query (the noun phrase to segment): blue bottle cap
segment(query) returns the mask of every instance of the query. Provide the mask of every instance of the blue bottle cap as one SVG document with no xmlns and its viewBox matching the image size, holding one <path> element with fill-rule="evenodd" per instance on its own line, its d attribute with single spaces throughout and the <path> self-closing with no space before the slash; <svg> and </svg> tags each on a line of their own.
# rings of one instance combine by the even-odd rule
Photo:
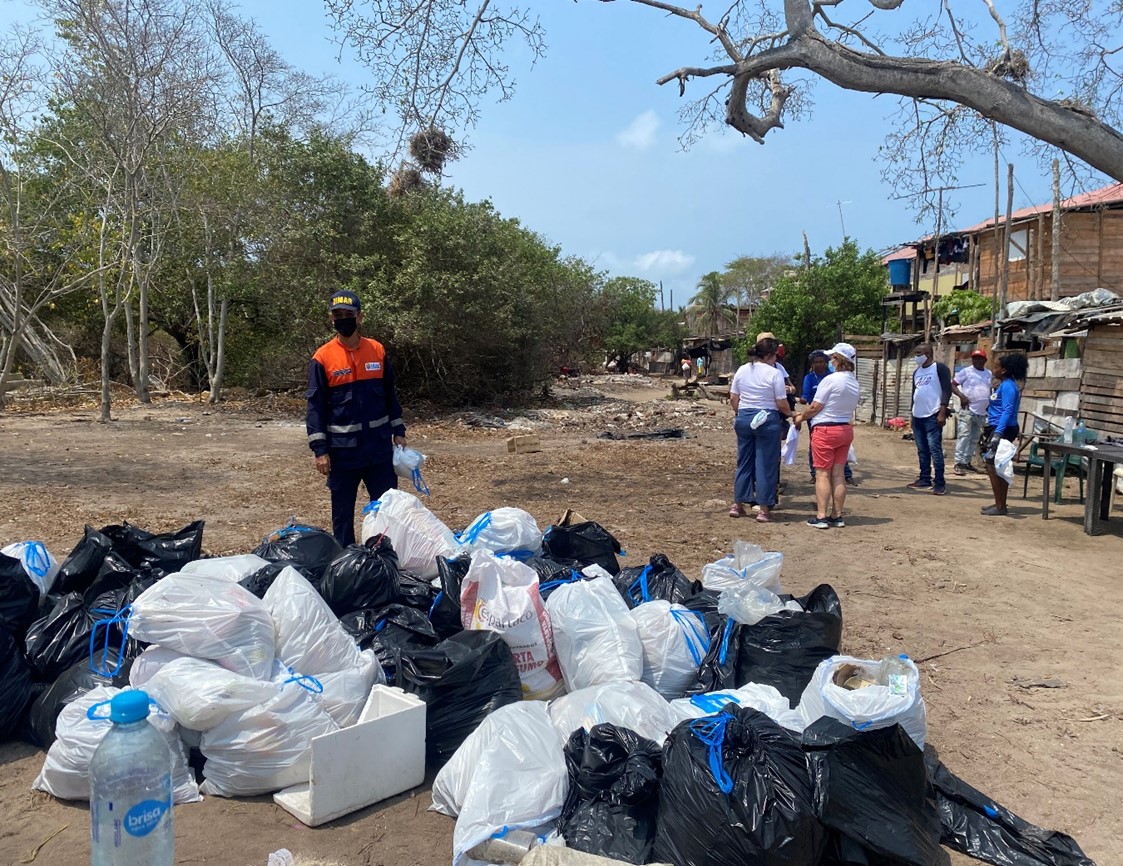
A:
<svg viewBox="0 0 1123 866">
<path fill-rule="evenodd" d="M 903 653 L 898 655 L 898 657 L 903 660 L 908 660 L 909 656 Z"/>
<path fill-rule="evenodd" d="M 110 720 L 116 724 L 126 724 L 140 721 L 148 717 L 150 699 L 146 692 L 132 689 L 124 691 L 113 697 L 110 703 Z"/>
</svg>

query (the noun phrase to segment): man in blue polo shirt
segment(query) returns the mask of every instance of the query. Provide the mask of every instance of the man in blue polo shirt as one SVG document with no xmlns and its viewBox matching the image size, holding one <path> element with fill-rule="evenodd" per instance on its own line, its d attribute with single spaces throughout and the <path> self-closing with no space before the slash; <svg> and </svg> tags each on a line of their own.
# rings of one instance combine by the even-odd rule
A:
<svg viewBox="0 0 1123 866">
<path fill-rule="evenodd" d="M 800 402 L 809 406 L 814 400 L 815 393 L 820 382 L 830 373 L 829 358 L 826 352 L 822 350 L 815 350 L 809 357 L 810 370 L 805 376 L 803 380 Z M 810 440 L 812 435 L 813 423 L 810 419 L 807 423 L 808 429 L 808 448 L 811 482 L 815 480 L 815 471 L 810 446 Z M 847 461 L 844 467 L 845 480 L 847 484 L 856 485 L 851 467 Z"/>
</svg>

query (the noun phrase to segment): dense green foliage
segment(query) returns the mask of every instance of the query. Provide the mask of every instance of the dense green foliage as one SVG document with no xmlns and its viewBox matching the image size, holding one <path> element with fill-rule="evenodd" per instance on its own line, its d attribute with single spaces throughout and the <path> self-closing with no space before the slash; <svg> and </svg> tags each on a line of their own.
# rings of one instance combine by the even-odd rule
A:
<svg viewBox="0 0 1123 866">
<path fill-rule="evenodd" d="M 760 331 L 771 331 L 786 346 L 789 372 L 801 371 L 809 353 L 816 348 L 828 348 L 845 333 L 871 334 L 880 332 L 881 310 L 880 301 L 886 292 L 886 276 L 879 257 L 871 249 L 861 253 L 855 241 L 847 239 L 839 248 L 827 248 L 822 257 L 817 256 L 780 277 L 754 318 L 754 333 L 747 336 L 747 343 Z"/>
<path fill-rule="evenodd" d="M 933 315 L 946 326 L 955 325 L 967 325 L 989 320 L 992 315 L 992 300 L 982 296 L 976 291 L 958 289 L 939 298 L 933 306 Z"/>
</svg>

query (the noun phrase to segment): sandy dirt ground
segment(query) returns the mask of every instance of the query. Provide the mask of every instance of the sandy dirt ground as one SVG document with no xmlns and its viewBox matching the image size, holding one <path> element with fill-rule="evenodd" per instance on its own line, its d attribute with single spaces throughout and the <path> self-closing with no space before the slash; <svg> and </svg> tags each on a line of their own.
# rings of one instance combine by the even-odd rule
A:
<svg viewBox="0 0 1123 866">
<path fill-rule="evenodd" d="M 726 516 L 736 449 L 728 406 L 666 401 L 666 385 L 606 381 L 558 389 L 555 403 L 535 411 L 409 417 L 411 442 L 429 455 L 430 507 L 456 529 L 483 510 L 508 504 L 527 508 L 545 528 L 571 506 L 608 527 L 622 542 L 633 565 L 660 551 L 693 577 L 741 537 L 785 553 L 784 587 L 797 595 L 824 581 L 833 584 L 844 602 L 843 652 L 869 658 L 905 651 L 921 663 L 931 740 L 951 770 L 1034 823 L 1071 833 L 1101 866 L 1118 862 L 1123 846 L 1123 653 L 1121 649 L 1123 508 L 1112 534 L 1091 538 L 1082 534 L 1075 487 L 1048 523 L 1040 519 L 1040 480 L 1031 480 L 1029 501 L 1013 496 L 1012 518 L 980 518 L 987 487 L 984 476 L 949 477 L 949 496 L 940 498 L 904 489 L 916 474 L 914 446 L 896 434 L 863 426 L 857 433 L 859 486 L 850 492 L 846 529 L 818 531 L 804 525 L 812 499 L 802 447 L 798 466 L 784 469 L 786 492 L 773 525 Z M 246 551 L 290 518 L 328 526 L 328 496 L 306 450 L 299 400 L 278 396 L 218 409 L 190 399 L 170 399 L 148 406 L 120 404 L 112 424 L 98 425 L 89 406 L 39 411 L 25 402 L 0 420 L 0 542 L 39 538 L 61 560 L 81 536 L 82 527 L 127 521 L 162 532 L 205 517 L 204 549 L 212 555 Z M 261 864 L 278 848 L 347 865 L 450 863 L 453 821 L 427 811 L 429 792 L 422 788 L 312 831 L 264 798 L 231 801 L 213 797 L 175 810 L 177 863 Z M 44 754 L 26 744 L 0 744 L 0 863 L 88 864 L 88 807 L 29 791 Z M 599 441 L 599 432 L 683 426 L 690 438 L 676 441 Z M 542 452 L 509 456 L 505 437 L 530 430 L 540 434 Z M 1063 688 L 1021 688 L 1015 680 L 1060 679 Z M 496 415 L 522 429 L 499 428 Z"/>
</svg>

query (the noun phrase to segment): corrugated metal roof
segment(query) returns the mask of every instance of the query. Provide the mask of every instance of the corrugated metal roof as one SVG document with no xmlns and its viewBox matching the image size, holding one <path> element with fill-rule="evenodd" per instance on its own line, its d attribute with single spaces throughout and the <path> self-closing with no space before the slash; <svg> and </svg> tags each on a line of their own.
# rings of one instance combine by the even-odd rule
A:
<svg viewBox="0 0 1123 866">
<path fill-rule="evenodd" d="M 1065 199 L 1061 203 L 1062 212 L 1120 204 L 1123 204 L 1123 183 L 1116 183 L 1096 190 L 1087 192 Z M 1011 223 L 1027 219 L 1052 210 L 1052 202 L 1023 208 L 1011 212 Z M 991 218 L 968 228 L 958 230 L 957 234 L 973 234 L 996 226 L 996 221 Z M 997 220 L 997 225 L 1003 225 L 1006 217 L 1002 216 Z"/>
<path fill-rule="evenodd" d="M 882 264 L 886 265 L 891 261 L 916 258 L 916 249 L 912 246 L 904 246 L 897 250 L 888 254 L 882 258 Z"/>
</svg>

